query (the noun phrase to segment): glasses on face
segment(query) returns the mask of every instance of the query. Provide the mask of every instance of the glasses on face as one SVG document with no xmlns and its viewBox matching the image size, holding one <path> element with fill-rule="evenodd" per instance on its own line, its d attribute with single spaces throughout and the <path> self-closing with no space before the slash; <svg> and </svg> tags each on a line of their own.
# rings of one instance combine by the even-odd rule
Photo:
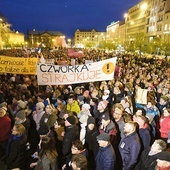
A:
<svg viewBox="0 0 170 170">
<path fill-rule="evenodd" d="M 79 150 L 78 149 L 72 146 L 71 149 L 75 150 Z"/>
</svg>

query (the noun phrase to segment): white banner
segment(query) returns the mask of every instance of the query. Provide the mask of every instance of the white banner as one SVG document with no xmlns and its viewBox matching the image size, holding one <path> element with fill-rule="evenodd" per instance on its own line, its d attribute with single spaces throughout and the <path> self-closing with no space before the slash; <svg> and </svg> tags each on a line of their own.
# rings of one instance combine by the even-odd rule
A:
<svg viewBox="0 0 170 170">
<path fill-rule="evenodd" d="M 37 64 L 37 73 L 38 85 L 57 85 L 64 84 L 64 85 L 68 84 L 72 84 L 88 82 L 100 81 L 107 80 L 111 80 L 114 78 L 114 74 L 116 63 L 116 59 L 118 58 L 114 57 L 116 58 L 112 58 L 105 60 L 101 61 L 82 65 L 69 66 L 65 65 L 66 66 L 61 65 L 57 65 L 43 64 L 41 63 Z"/>
<path fill-rule="evenodd" d="M 137 90 L 136 101 L 138 103 L 143 104 L 147 104 L 147 89 L 142 89 L 138 88 Z"/>
</svg>

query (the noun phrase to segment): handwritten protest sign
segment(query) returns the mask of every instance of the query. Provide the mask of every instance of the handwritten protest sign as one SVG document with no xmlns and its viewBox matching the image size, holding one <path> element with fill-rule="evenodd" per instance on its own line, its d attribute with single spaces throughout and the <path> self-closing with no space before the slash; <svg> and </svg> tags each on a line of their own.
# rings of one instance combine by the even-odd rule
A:
<svg viewBox="0 0 170 170">
<path fill-rule="evenodd" d="M 111 80 L 113 79 L 116 62 L 117 57 L 105 60 L 98 62 L 90 63 L 82 65 L 73 65 L 69 66 L 65 65 L 57 65 L 43 64 L 41 63 L 37 64 L 37 73 L 38 85 L 52 85 L 80 83 L 85 82 L 90 82 L 107 80 Z"/>
<path fill-rule="evenodd" d="M 21 74 L 26 74 L 35 75 L 36 73 L 36 66 L 38 59 L 36 58 L 22 58 L 14 57 L 0 56 L 0 73 L 4 73 Z"/>
</svg>

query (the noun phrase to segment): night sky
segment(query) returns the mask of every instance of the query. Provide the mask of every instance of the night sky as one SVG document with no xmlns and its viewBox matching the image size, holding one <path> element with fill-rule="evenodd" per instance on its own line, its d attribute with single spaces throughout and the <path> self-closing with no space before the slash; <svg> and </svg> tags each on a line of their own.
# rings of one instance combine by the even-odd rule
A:
<svg viewBox="0 0 170 170">
<path fill-rule="evenodd" d="M 59 31 L 64 34 L 65 34 L 67 38 L 72 38 L 73 35 L 76 29 L 95 29 L 98 31 L 106 31 L 106 27 L 113 21 L 124 20 L 123 16 L 128 10 L 131 7 L 142 1 L 143 0 L 27 0 L 29 1 L 23 0 L 4 0 L 0 2 L 0 13 L 4 15 L 8 20 L 8 22 L 12 24 L 12 28 L 19 32 L 26 33 L 27 29 L 30 30 L 34 29 L 43 31 L 44 30 L 55 31 Z"/>
</svg>

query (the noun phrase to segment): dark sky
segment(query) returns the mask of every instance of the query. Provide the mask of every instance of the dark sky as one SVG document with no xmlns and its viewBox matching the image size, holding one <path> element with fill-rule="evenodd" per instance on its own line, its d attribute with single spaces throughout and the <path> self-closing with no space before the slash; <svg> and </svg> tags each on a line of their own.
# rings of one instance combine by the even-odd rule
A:
<svg viewBox="0 0 170 170">
<path fill-rule="evenodd" d="M 67 38 L 71 38 L 73 35 L 76 29 L 91 29 L 93 28 L 99 31 L 106 31 L 106 27 L 113 21 L 123 20 L 123 14 L 127 12 L 129 8 L 143 0 L 26 0 L 1 0 L 0 5 L 0 12 L 8 18 L 8 22 L 12 24 L 12 28 L 20 32 L 26 33 L 27 29 L 30 30 L 34 29 L 44 31 L 42 30 L 59 31 L 67 36 Z"/>
</svg>

